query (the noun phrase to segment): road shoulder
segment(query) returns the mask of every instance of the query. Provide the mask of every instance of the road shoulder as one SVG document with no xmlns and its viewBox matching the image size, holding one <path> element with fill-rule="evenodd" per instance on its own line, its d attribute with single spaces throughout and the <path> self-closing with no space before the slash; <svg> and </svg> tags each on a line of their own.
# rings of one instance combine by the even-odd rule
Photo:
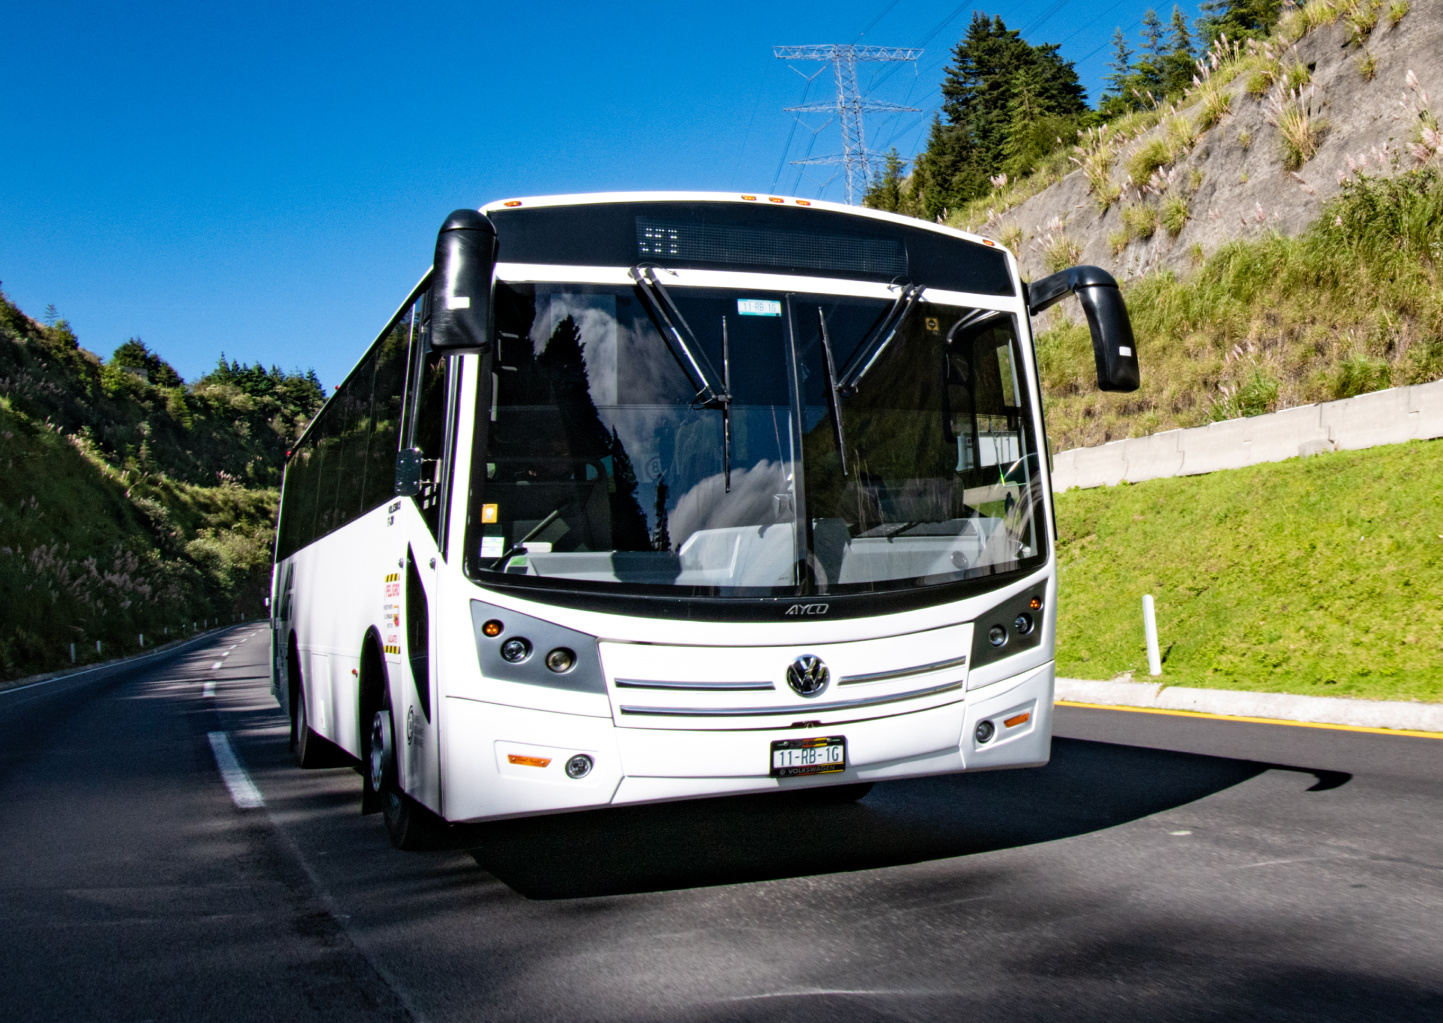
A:
<svg viewBox="0 0 1443 1023">
<path fill-rule="evenodd" d="M 1206 689 L 1119 680 L 1105 681 L 1056 678 L 1055 700 L 1060 704 L 1127 707 L 1153 710 L 1196 713 L 1238 718 L 1265 719 L 1413 732 L 1443 733 L 1443 704 L 1414 703 Z"/>
</svg>

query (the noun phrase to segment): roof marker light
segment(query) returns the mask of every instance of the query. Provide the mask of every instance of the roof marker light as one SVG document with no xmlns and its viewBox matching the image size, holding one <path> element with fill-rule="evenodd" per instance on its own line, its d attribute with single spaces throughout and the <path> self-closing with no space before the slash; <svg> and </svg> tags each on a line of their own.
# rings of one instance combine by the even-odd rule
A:
<svg viewBox="0 0 1443 1023">
<path fill-rule="evenodd" d="M 743 200 L 750 201 L 756 201 L 757 196 L 744 194 L 740 196 Z"/>
<path fill-rule="evenodd" d="M 802 199 L 797 199 L 796 203 L 801 206 L 810 206 L 812 205 L 811 201 Z"/>
<path fill-rule="evenodd" d="M 769 202 L 776 203 L 784 203 L 784 199 L 780 197 L 769 197 Z"/>
<path fill-rule="evenodd" d="M 989 239 L 983 237 L 982 241 L 984 245 L 991 247 L 995 247 L 996 243 Z"/>
<path fill-rule="evenodd" d="M 522 206 L 522 201 L 518 200 L 511 200 L 503 202 L 503 207 L 512 208 Z"/>
</svg>

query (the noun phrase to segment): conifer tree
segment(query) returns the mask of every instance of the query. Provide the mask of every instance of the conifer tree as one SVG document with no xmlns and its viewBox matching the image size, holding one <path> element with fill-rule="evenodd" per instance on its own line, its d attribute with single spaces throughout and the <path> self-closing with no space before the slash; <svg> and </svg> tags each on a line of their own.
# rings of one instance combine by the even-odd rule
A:
<svg viewBox="0 0 1443 1023">
<path fill-rule="evenodd" d="M 903 171 L 906 165 L 900 156 L 896 148 L 892 147 L 886 155 L 883 169 L 870 186 L 863 199 L 863 205 L 870 208 L 893 212 L 897 212 L 902 202 L 902 192 Z"/>
<path fill-rule="evenodd" d="M 1143 16 L 1141 32 L 1144 42 L 1144 52 L 1152 57 L 1158 57 L 1162 55 L 1162 41 L 1163 31 L 1161 23 L 1155 10 L 1149 7 Z"/>
<path fill-rule="evenodd" d="M 1115 30 L 1113 38 L 1114 56 L 1108 66 L 1112 73 L 1106 78 L 1112 93 L 1121 95 L 1125 90 L 1127 81 L 1133 69 L 1132 64 L 1133 52 L 1127 45 L 1124 32 L 1119 25 Z"/>
<path fill-rule="evenodd" d="M 1204 48 L 1210 47 L 1219 34 L 1225 33 L 1229 39 L 1258 38 L 1265 36 L 1277 22 L 1282 12 L 1283 0 L 1203 0 L 1198 7 L 1204 13 L 1197 19 L 1196 27 Z"/>
<path fill-rule="evenodd" d="M 1169 51 L 1162 60 L 1162 88 L 1166 94 L 1175 94 L 1185 91 L 1189 85 L 1195 72 L 1196 53 L 1186 17 L 1180 7 L 1175 4 L 1169 26 Z"/>
</svg>

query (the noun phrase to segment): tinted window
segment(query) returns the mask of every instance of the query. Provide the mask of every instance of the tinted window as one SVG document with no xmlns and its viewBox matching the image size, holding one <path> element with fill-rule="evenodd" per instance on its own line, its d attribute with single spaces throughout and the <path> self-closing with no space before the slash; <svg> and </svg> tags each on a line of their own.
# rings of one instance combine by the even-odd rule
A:
<svg viewBox="0 0 1443 1023">
<path fill-rule="evenodd" d="M 413 311 L 409 308 L 383 337 L 375 349 L 375 367 L 372 391 L 372 408 L 373 424 L 368 454 L 363 491 L 363 507 L 370 509 L 390 499 L 394 493 L 395 458 L 398 450 L 407 362 L 410 347 Z"/>
<path fill-rule="evenodd" d="M 650 202 L 505 209 L 489 213 L 498 231 L 499 259 L 509 262 L 599 266 L 630 266 L 641 263 L 848 278 L 886 282 L 902 277 L 923 286 L 991 295 L 1015 294 L 1003 252 L 923 227 L 912 227 L 828 210 L 722 202 Z"/>
<path fill-rule="evenodd" d="M 412 309 L 405 310 L 373 346 L 303 435 L 289 459 L 284 482 L 277 558 L 283 558 L 389 500 L 394 494 L 394 470 L 404 402 L 403 395 L 412 336 L 413 309 L 420 306 L 420 299 Z"/>
</svg>

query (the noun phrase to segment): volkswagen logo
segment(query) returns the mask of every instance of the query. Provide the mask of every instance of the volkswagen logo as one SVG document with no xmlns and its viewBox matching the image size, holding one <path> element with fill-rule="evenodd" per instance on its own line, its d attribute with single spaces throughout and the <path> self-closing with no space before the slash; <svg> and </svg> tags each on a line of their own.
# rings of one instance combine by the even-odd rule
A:
<svg viewBox="0 0 1443 1023">
<path fill-rule="evenodd" d="M 814 655 L 800 655 L 787 669 L 786 676 L 789 686 L 799 695 L 805 697 L 815 697 L 825 690 L 829 681 L 829 671 L 820 658 Z"/>
</svg>

